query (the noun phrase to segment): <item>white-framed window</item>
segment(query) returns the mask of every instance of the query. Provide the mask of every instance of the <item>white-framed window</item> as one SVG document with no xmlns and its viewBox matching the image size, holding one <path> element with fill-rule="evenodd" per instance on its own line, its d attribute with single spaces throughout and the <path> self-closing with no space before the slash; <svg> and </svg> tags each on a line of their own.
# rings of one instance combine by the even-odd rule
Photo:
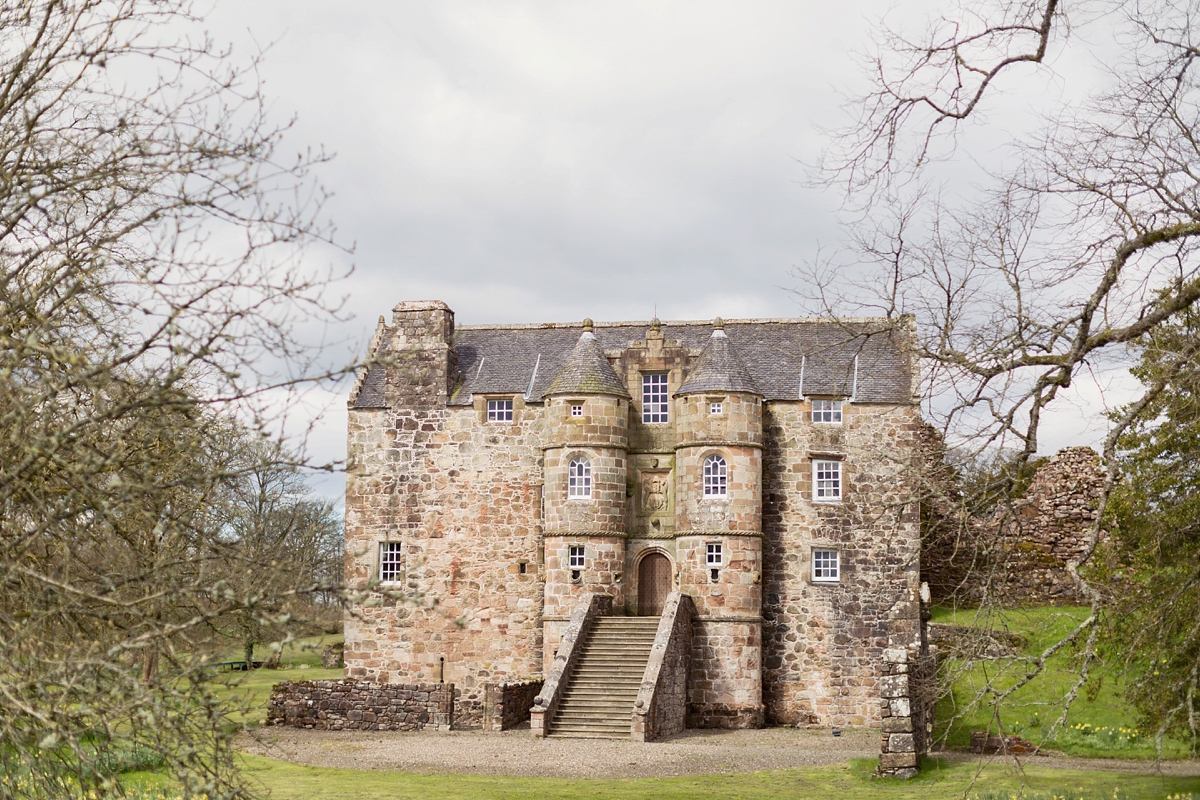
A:
<svg viewBox="0 0 1200 800">
<path fill-rule="evenodd" d="M 590 498 L 592 494 L 592 487 L 590 462 L 586 457 L 578 456 L 570 460 L 568 472 L 568 498 Z"/>
<path fill-rule="evenodd" d="M 642 399 L 643 423 L 665 423 L 669 421 L 668 375 L 664 373 L 651 373 L 642 375 Z"/>
<path fill-rule="evenodd" d="M 585 545 L 570 545 L 568 548 L 568 567 L 570 571 L 570 580 L 575 583 L 581 582 L 582 576 L 582 571 L 585 566 Z"/>
<path fill-rule="evenodd" d="M 723 402 L 710 402 L 710 415 L 719 415 L 723 413 Z"/>
<path fill-rule="evenodd" d="M 812 422 L 817 423 L 833 423 L 840 424 L 842 421 L 842 407 L 843 401 L 839 400 L 825 399 L 814 399 L 812 402 Z"/>
<path fill-rule="evenodd" d="M 570 404 L 570 416 L 573 417 L 578 418 L 583 416 L 583 403 L 577 404 Z"/>
<path fill-rule="evenodd" d="M 513 421 L 513 400 L 509 399 L 489 399 L 487 402 L 487 421 Z"/>
<path fill-rule="evenodd" d="M 708 542 L 706 545 L 705 562 L 706 566 L 712 568 L 723 566 L 723 550 L 721 542 Z"/>
<path fill-rule="evenodd" d="M 718 455 L 710 455 L 703 461 L 703 497 L 725 497 L 728 493 L 728 473 L 727 464 L 724 458 Z"/>
<path fill-rule="evenodd" d="M 840 502 L 842 495 L 842 483 L 841 462 L 834 460 L 814 460 L 812 464 L 813 476 L 813 500 L 819 502 Z"/>
<path fill-rule="evenodd" d="M 840 577 L 840 568 L 839 551 L 835 550 L 813 549 L 812 554 L 812 581 L 817 582 L 838 582 Z"/>
<path fill-rule="evenodd" d="M 385 584 L 398 583 L 403 580 L 403 566 L 402 543 L 398 542 L 381 542 L 379 550 L 379 581 Z"/>
</svg>

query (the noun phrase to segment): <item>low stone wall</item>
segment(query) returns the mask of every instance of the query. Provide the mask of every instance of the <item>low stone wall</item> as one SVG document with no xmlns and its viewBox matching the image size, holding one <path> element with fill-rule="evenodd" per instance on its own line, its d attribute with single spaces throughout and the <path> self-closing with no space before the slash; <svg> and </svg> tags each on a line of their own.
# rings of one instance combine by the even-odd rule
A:
<svg viewBox="0 0 1200 800">
<path fill-rule="evenodd" d="M 651 741 L 684 731 L 687 710 L 687 694 L 691 653 L 692 619 L 695 613 L 695 604 L 690 596 L 672 591 L 665 602 L 660 623 L 643 678 L 632 716 L 631 738 L 635 741 Z"/>
<path fill-rule="evenodd" d="M 567 677 L 578 656 L 577 646 L 584 640 L 592 622 L 596 617 L 612 614 L 613 596 L 599 593 L 589 593 L 582 596 L 573 612 L 546 677 L 544 686 L 536 698 L 530 715 L 531 729 L 535 737 L 544 737 L 548 729 L 548 724 L 556 711 L 566 684 Z"/>
<path fill-rule="evenodd" d="M 412 731 L 425 729 L 450 730 L 454 716 L 454 684 L 380 684 L 367 681 L 342 680 L 338 681 L 286 681 L 273 685 L 265 724 L 324 730 Z"/>
<path fill-rule="evenodd" d="M 502 731 L 511 729 L 530 719 L 531 709 L 537 696 L 544 685 L 544 681 L 540 679 L 502 683 L 488 683 L 485 687 L 485 699 L 483 707 L 483 731 Z"/>
</svg>

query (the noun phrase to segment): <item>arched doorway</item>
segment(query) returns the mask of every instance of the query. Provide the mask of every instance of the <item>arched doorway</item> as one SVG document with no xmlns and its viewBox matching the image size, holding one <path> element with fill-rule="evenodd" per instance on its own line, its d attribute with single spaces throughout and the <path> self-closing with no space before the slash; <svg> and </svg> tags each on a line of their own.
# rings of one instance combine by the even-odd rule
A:
<svg viewBox="0 0 1200 800">
<path fill-rule="evenodd" d="M 654 552 L 647 555 L 640 562 L 638 574 L 638 615 L 647 616 L 661 615 L 667 596 L 672 587 L 672 567 L 669 558 L 661 553 Z"/>
</svg>

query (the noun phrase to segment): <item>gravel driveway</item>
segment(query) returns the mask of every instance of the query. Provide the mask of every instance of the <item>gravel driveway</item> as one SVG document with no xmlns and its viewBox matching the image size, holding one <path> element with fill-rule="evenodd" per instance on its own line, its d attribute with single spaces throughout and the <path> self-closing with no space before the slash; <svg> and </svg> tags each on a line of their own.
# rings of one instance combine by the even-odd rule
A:
<svg viewBox="0 0 1200 800">
<path fill-rule="evenodd" d="M 297 763 L 323 767 L 427 773 L 463 773 L 576 778 L 638 778 L 783 769 L 832 764 L 852 758 L 876 758 L 879 752 L 878 730 L 846 730 L 837 738 L 828 729 L 690 730 L 667 740 L 648 744 L 602 739 L 533 739 L 527 726 L 503 733 L 461 732 L 380 733 L 355 731 L 319 731 L 277 727 L 238 737 L 237 747 L 244 752 Z M 1021 757 L 1021 763 L 1039 767 L 1200 776 L 1200 760 L 1182 760 L 1162 762 L 1046 756 Z M 1003 756 L 979 757 L 964 753 L 937 753 L 939 757 L 957 761 L 1005 761 Z"/>
<path fill-rule="evenodd" d="M 603 739 L 534 739 L 527 727 L 501 733 L 472 731 L 452 732 L 384 733 L 353 731 L 317 731 L 278 727 L 261 730 L 256 739 L 243 735 L 237 745 L 244 752 L 315 766 L 436 773 L 464 773 L 577 778 L 635 778 L 771 770 L 830 764 L 858 757 L 876 757 L 880 751 L 878 731 L 846 730 L 837 738 L 828 730 L 804 730 L 781 728 L 730 731 L 690 730 L 670 739 L 649 744 Z"/>
</svg>

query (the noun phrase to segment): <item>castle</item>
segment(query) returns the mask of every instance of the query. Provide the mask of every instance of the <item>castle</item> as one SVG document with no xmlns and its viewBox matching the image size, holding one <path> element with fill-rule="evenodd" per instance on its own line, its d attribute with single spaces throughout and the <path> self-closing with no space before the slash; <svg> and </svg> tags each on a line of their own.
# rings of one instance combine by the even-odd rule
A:
<svg viewBox="0 0 1200 800">
<path fill-rule="evenodd" d="M 912 473 L 920 421 L 913 319 L 802 320 L 782 319 L 456 326 L 453 311 L 441 302 L 402 302 L 379 324 L 349 403 L 345 570 L 351 588 L 392 587 L 434 602 L 409 603 L 376 594 L 346 619 L 346 676 L 383 683 L 453 682 L 459 693 L 457 719 L 479 713 L 485 684 L 547 675 L 574 609 L 588 595 L 609 595 L 616 615 L 657 615 L 671 590 L 690 596 L 693 609 L 686 689 L 687 726 L 751 727 L 766 724 L 880 725 L 884 652 L 898 632 L 896 608 L 913 599 L 919 572 L 919 510 Z"/>
</svg>

